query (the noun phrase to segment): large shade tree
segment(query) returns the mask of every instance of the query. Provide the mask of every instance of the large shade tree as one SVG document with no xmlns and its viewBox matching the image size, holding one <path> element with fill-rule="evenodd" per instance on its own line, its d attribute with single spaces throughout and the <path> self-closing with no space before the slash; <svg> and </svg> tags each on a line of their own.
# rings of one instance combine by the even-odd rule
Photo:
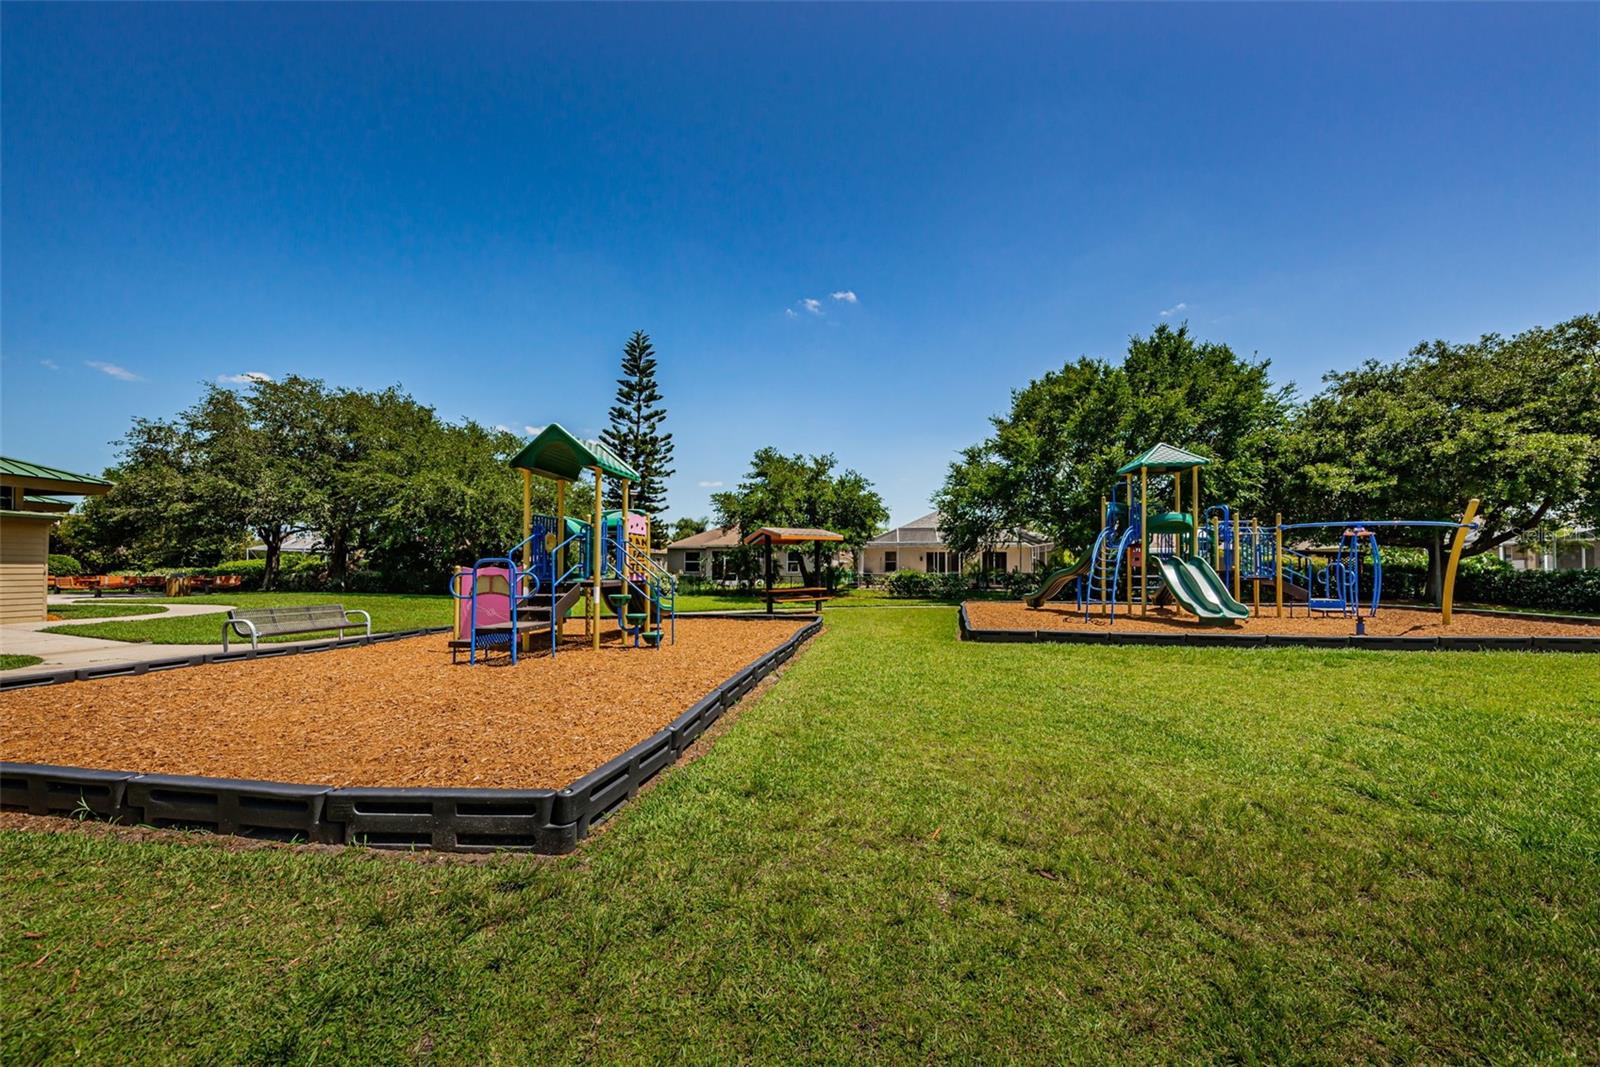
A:
<svg viewBox="0 0 1600 1067">
<path fill-rule="evenodd" d="M 1270 382 L 1268 361 L 1239 358 L 1227 345 L 1195 340 L 1188 327 L 1159 324 L 1148 337 L 1133 337 L 1121 364 L 1085 356 L 1048 373 L 1013 393 L 1011 411 L 993 418 L 993 434 L 959 453 L 934 501 L 943 517 L 943 536 L 952 548 L 965 554 L 983 549 L 1008 529 L 1038 528 L 1063 545 L 1086 545 L 1098 525 L 1098 501 L 1116 481 L 1115 470 L 1132 455 L 1162 440 L 1211 458 L 1204 476 L 1204 498 L 1229 502 L 1248 510 L 1266 509 L 1274 500 L 1275 473 L 1281 464 L 1292 394 Z"/>
<path fill-rule="evenodd" d="M 887 519 L 887 510 L 871 482 L 854 469 L 839 470 L 835 455 L 786 454 L 767 446 L 754 453 L 747 475 L 734 490 L 714 494 L 712 500 L 719 523 L 748 531 L 767 526 L 828 529 L 842 536 L 846 547 L 856 552 L 873 536 Z M 808 585 L 818 580 L 822 569 L 822 545 L 811 545 L 814 571 L 803 574 Z"/>
<path fill-rule="evenodd" d="M 1327 375 L 1324 389 L 1309 401 L 1298 419 L 1292 458 L 1299 477 L 1288 487 L 1293 513 L 1310 518 L 1449 519 L 1460 514 L 1468 498 L 1480 498 L 1479 525 L 1466 542 L 1466 554 L 1485 553 L 1546 523 L 1593 524 L 1600 520 L 1600 316 L 1588 313 L 1553 327 L 1536 327 L 1510 337 L 1491 334 L 1461 345 L 1438 340 L 1419 344 L 1399 363 L 1370 361 L 1353 370 Z M 1428 547 L 1432 560 L 1430 571 L 1437 586 L 1441 539 L 1429 531 L 1399 531 L 1392 538 Z"/>
<path fill-rule="evenodd" d="M 100 569 L 202 567 L 237 557 L 247 538 L 260 539 L 267 556 L 263 582 L 269 589 L 280 577 L 282 544 L 296 530 L 315 531 L 326 549 L 326 581 L 339 587 L 359 564 L 369 585 L 395 590 L 442 590 L 451 566 L 506 552 L 520 537 L 521 482 L 507 461 L 522 443 L 512 434 L 473 423 L 448 423 L 396 387 L 380 391 L 332 390 L 318 380 L 290 376 L 282 381 L 256 381 L 240 392 L 208 385 L 198 403 L 171 420 L 137 420 L 120 443 L 113 488 L 62 523 L 60 545 Z M 534 508 L 552 512 L 555 492 L 547 481 L 534 480 Z M 593 498 L 581 484 L 567 495 L 573 514 L 587 514 Z"/>
</svg>

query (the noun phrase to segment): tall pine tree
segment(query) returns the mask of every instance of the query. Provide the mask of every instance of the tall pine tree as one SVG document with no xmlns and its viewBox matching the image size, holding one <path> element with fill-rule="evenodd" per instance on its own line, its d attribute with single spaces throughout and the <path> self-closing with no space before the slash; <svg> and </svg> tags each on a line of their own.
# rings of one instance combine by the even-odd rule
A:
<svg viewBox="0 0 1600 1067">
<path fill-rule="evenodd" d="M 657 362 L 649 337 L 642 331 L 636 331 L 625 345 L 622 362 L 622 376 L 617 381 L 616 401 L 609 411 L 609 426 L 601 433 L 601 441 L 641 474 L 641 482 L 630 490 L 630 509 L 652 516 L 652 540 L 658 547 L 666 542 L 666 531 L 659 519 L 666 506 L 665 482 L 675 471 L 670 465 L 674 449 L 671 434 L 660 431 L 667 414 L 655 377 Z M 620 486 L 613 480 L 608 480 L 605 501 L 608 507 L 621 507 Z"/>
</svg>

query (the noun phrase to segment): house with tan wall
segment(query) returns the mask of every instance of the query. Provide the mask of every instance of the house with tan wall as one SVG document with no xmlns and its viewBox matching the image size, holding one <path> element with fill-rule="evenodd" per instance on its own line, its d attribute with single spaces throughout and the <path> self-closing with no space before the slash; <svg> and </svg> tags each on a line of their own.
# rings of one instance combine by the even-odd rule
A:
<svg viewBox="0 0 1600 1067">
<path fill-rule="evenodd" d="M 47 614 L 47 574 L 50 531 L 73 504 L 54 495 L 78 496 L 103 494 L 113 486 L 108 480 L 0 456 L 0 623 L 45 621 Z"/>
<path fill-rule="evenodd" d="M 1021 529 L 1004 534 L 980 553 L 964 555 L 951 550 L 940 531 L 941 515 L 933 512 L 874 537 L 863 548 L 860 572 L 867 577 L 880 577 L 901 570 L 913 570 L 928 573 L 956 573 L 968 570 L 981 570 L 995 575 L 1012 572 L 1034 573 L 1046 566 L 1053 544 L 1041 534 Z"/>
</svg>

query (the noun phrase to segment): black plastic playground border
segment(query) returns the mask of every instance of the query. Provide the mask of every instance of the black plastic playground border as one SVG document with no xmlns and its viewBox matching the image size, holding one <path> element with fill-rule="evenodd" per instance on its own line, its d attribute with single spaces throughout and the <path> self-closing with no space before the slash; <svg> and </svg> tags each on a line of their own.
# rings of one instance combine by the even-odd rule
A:
<svg viewBox="0 0 1600 1067">
<path fill-rule="evenodd" d="M 133 825 L 194 829 L 261 839 L 369 846 L 374 848 L 478 853 L 501 852 L 566 853 L 656 775 L 679 758 L 699 736 L 822 629 L 821 616 L 775 616 L 806 623 L 779 646 L 751 662 L 656 733 L 561 789 L 516 789 L 336 787 L 0 762 L 0 808 L 40 815 L 91 817 Z M 173 667 L 251 658 L 231 655 L 194 657 Z M 437 633 L 440 629 L 374 636 L 373 641 Z M 728 614 L 727 618 L 768 619 L 775 617 Z M 317 651 L 342 645 L 332 644 L 300 651 Z"/>
<path fill-rule="evenodd" d="M 1234 633 L 1230 632 L 1157 633 L 1109 628 L 1105 631 L 1087 632 L 1046 629 L 981 629 L 971 626 L 964 603 L 959 610 L 960 640 L 984 643 L 1029 643 L 1164 646 L 1224 648 L 1299 647 L 1421 652 L 1438 651 L 1521 651 L 1575 653 L 1600 653 L 1600 637 L 1441 636 L 1437 637 L 1295 635 Z"/>
</svg>

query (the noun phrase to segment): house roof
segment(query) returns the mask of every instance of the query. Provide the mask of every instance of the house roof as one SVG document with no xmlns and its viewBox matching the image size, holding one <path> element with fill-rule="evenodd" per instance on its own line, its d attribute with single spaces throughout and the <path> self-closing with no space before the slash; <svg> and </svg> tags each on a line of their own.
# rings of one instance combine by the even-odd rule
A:
<svg viewBox="0 0 1600 1067">
<path fill-rule="evenodd" d="M 868 544 L 920 544 L 933 545 L 944 544 L 938 528 L 943 517 L 936 511 L 878 535 L 869 540 Z"/>
<path fill-rule="evenodd" d="M 1169 471 L 1189 469 L 1193 467 L 1209 465 L 1211 460 L 1180 448 L 1163 443 L 1158 443 L 1132 459 L 1117 470 L 1118 475 L 1128 474 L 1143 468 L 1152 471 Z"/>
<path fill-rule="evenodd" d="M 878 535 L 868 541 L 868 545 L 892 545 L 945 547 L 946 543 L 939 529 L 943 518 L 939 512 L 935 511 Z M 1049 543 L 1046 537 L 1032 530 L 1019 529 L 1007 532 L 1016 539 L 1012 543 L 1035 545 Z"/>
<path fill-rule="evenodd" d="M 761 527 L 743 538 L 744 543 L 780 545 L 805 543 L 819 541 L 840 542 L 844 540 L 843 536 L 834 532 L 818 528 L 797 528 Z"/>
<path fill-rule="evenodd" d="M 557 424 L 550 424 L 509 461 L 513 468 L 529 470 L 544 476 L 566 481 L 574 481 L 596 466 L 605 473 L 635 483 L 641 481 L 639 473 L 600 441 L 579 439 Z"/>
<path fill-rule="evenodd" d="M 24 482 L 27 489 L 81 495 L 100 494 L 109 490 L 113 483 L 101 477 L 81 474 L 9 457 L 0 456 L 0 475 L 13 482 Z"/>
<path fill-rule="evenodd" d="M 737 525 L 713 527 L 705 531 L 668 543 L 667 549 L 688 549 L 733 548 L 740 544 L 740 530 Z"/>
</svg>

